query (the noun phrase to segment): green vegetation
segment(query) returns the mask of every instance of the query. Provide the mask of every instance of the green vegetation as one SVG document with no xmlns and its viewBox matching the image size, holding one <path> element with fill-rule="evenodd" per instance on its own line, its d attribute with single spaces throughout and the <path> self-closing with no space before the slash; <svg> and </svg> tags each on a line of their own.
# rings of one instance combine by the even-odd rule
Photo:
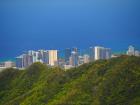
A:
<svg viewBox="0 0 140 105">
<path fill-rule="evenodd" d="M 0 105 L 140 105 L 140 57 L 133 57 L 122 56 L 122 57 L 110 59 L 111 60 L 102 60 L 87 64 L 82 65 L 82 66 L 65 71 L 59 68 L 50 68 L 43 64 L 39 63 L 35 63 L 25 70 L 8 69 L 0 73 Z"/>
</svg>

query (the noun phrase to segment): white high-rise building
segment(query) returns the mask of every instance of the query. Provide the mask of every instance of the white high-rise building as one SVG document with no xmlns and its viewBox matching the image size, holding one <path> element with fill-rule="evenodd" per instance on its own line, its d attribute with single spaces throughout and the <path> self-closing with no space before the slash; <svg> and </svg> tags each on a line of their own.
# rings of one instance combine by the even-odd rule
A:
<svg viewBox="0 0 140 105">
<path fill-rule="evenodd" d="M 130 56 L 135 55 L 135 48 L 133 46 L 129 46 L 127 53 L 127 55 L 129 55 Z"/>
<path fill-rule="evenodd" d="M 132 56 L 140 56 L 140 51 L 134 49 L 136 48 L 132 46 L 129 46 L 128 51 L 126 53 L 127 55 Z"/>
<path fill-rule="evenodd" d="M 28 50 L 28 55 L 32 56 L 33 62 L 33 63 L 37 62 L 46 63 L 47 64 L 48 63 L 47 58 L 48 60 L 47 56 L 48 58 L 47 51 L 46 50 L 42 50 L 34 51 L 30 50 L 29 52 Z"/>
<path fill-rule="evenodd" d="M 106 48 L 98 46 L 96 46 L 95 49 L 95 60 L 104 59 L 110 59 L 111 57 L 111 49 L 110 48 Z"/>
<path fill-rule="evenodd" d="M 45 50 L 39 50 L 38 53 L 38 59 L 42 62 L 47 64 L 48 62 L 48 61 L 47 58 L 48 60 L 47 56 L 48 58 L 47 51 Z"/>
<path fill-rule="evenodd" d="M 54 66 L 57 65 L 58 59 L 58 51 L 56 50 L 48 50 L 48 63 L 50 66 Z"/>
<path fill-rule="evenodd" d="M 28 53 L 28 55 L 32 56 L 32 59 L 33 63 L 36 62 L 38 62 L 38 52 L 31 50 L 29 50 Z"/>
</svg>

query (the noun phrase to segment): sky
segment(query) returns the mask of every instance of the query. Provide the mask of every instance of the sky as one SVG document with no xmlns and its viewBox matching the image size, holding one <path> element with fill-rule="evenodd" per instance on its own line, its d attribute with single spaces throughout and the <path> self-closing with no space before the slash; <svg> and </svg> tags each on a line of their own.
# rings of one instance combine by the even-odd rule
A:
<svg viewBox="0 0 140 105">
<path fill-rule="evenodd" d="M 95 46 L 97 45 L 112 48 L 113 51 L 119 51 L 123 50 L 123 51 L 127 49 L 129 45 L 133 45 L 140 50 L 140 0 L 0 0 L 0 59 L 8 57 L 15 57 L 20 54 L 24 51 L 32 49 L 34 50 L 41 49 L 64 49 L 70 47 L 77 47 L 83 49 L 87 48 L 91 46 Z"/>
</svg>

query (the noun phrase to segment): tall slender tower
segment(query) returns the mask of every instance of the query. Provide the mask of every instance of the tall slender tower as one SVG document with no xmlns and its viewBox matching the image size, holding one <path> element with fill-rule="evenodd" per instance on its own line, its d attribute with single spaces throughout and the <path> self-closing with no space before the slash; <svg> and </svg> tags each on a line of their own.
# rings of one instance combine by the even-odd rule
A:
<svg viewBox="0 0 140 105">
<path fill-rule="evenodd" d="M 75 67 L 78 66 L 78 53 L 74 51 L 73 50 L 70 58 L 71 65 Z"/>
<path fill-rule="evenodd" d="M 50 66 L 54 66 L 57 65 L 58 59 L 58 51 L 56 50 L 48 50 L 48 63 Z"/>
<path fill-rule="evenodd" d="M 69 64 L 69 60 L 71 55 L 71 50 L 72 49 L 68 48 L 66 49 L 65 50 L 65 60 L 66 64 Z"/>
<path fill-rule="evenodd" d="M 90 47 L 89 50 L 90 61 L 93 61 L 94 59 L 94 48 L 92 47 Z"/>
</svg>

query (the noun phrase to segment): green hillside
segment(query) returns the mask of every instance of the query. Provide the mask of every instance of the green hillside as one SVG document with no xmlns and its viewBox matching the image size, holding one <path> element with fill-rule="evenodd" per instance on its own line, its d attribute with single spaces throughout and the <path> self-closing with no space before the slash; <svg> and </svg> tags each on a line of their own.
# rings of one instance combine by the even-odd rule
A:
<svg viewBox="0 0 140 105">
<path fill-rule="evenodd" d="M 87 64 L 85 64 L 77 68 L 72 69 L 65 71 L 59 68 L 50 68 L 40 63 L 35 63 L 25 70 L 7 69 L 0 73 L 0 105 L 140 105 L 140 57 L 133 57 L 122 56 L 122 57 L 110 59 L 111 60 L 102 60 Z"/>
</svg>

